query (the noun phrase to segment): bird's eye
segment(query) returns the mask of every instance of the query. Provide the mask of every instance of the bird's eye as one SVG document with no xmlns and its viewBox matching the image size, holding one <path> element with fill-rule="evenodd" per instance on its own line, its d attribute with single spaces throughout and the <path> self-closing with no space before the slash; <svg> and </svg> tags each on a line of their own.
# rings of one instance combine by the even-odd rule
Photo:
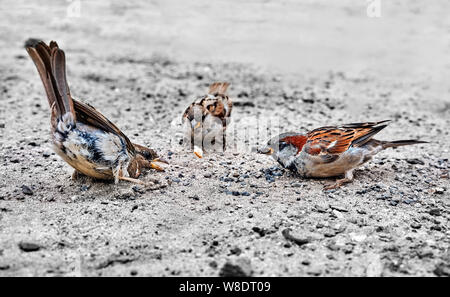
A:
<svg viewBox="0 0 450 297">
<path fill-rule="evenodd" d="M 287 147 L 289 145 L 285 142 L 281 141 L 280 143 L 279 141 L 279 149 L 280 151 Z"/>
<path fill-rule="evenodd" d="M 148 160 L 151 159 L 151 156 L 149 152 L 145 151 L 144 151 L 140 153 L 142 154 L 142 156 L 146 159 Z"/>
</svg>

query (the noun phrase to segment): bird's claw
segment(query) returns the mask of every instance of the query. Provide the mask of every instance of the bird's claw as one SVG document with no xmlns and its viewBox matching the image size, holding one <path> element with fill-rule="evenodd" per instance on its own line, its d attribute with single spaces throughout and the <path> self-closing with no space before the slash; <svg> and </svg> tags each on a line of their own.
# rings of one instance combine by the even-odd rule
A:
<svg viewBox="0 0 450 297">
<path fill-rule="evenodd" d="M 337 183 L 334 183 L 324 187 L 325 192 L 326 191 L 336 189 L 341 187 L 342 185 L 342 184 L 335 182 Z"/>
</svg>

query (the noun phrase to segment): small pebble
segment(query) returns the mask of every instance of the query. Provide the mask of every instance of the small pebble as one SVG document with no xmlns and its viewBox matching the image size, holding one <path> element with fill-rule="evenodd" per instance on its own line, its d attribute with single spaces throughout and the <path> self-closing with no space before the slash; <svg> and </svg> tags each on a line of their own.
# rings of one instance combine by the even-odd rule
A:
<svg viewBox="0 0 450 297">
<path fill-rule="evenodd" d="M 199 196 L 197 195 L 194 195 L 187 197 L 194 200 L 198 200 L 196 201 L 200 200 Z"/>
<path fill-rule="evenodd" d="M 420 165 L 424 165 L 425 164 L 422 160 L 415 158 L 413 159 L 407 159 L 406 161 L 407 163 L 415 165 L 416 164 Z"/>
<path fill-rule="evenodd" d="M 26 195 L 33 195 L 33 191 L 30 189 L 31 188 L 25 185 L 22 185 L 21 190 L 22 188 L 22 193 Z"/>
<path fill-rule="evenodd" d="M 441 213 L 440 209 L 436 208 L 432 209 L 429 211 L 430 216 L 431 215 L 436 216 L 440 216 L 441 214 Z"/>
<path fill-rule="evenodd" d="M 20 242 L 19 245 L 18 245 L 21 250 L 25 252 L 32 252 L 40 250 L 41 247 L 38 244 L 30 242 Z"/>
<path fill-rule="evenodd" d="M 444 194 L 445 189 L 443 188 L 435 188 L 434 190 L 434 194 Z"/>
<path fill-rule="evenodd" d="M 423 226 L 421 224 L 414 222 L 409 225 L 414 229 L 419 229 Z"/>
</svg>

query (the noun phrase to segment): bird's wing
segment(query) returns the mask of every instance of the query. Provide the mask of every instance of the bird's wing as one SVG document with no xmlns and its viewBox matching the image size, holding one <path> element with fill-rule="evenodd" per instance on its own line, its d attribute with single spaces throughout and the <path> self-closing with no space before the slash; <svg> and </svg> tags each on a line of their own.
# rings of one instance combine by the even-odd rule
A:
<svg viewBox="0 0 450 297">
<path fill-rule="evenodd" d="M 382 125 L 383 124 L 389 121 L 381 121 L 379 122 L 353 123 L 335 127 L 330 126 L 328 127 L 323 127 L 310 131 L 307 135 L 307 141 L 304 148 L 305 152 L 311 155 L 320 155 L 324 161 L 334 161 L 341 154 L 347 150 L 352 146 L 357 147 L 364 144 L 380 131 L 388 125 Z"/>
<path fill-rule="evenodd" d="M 115 134 L 121 137 L 125 140 L 128 151 L 134 152 L 135 151 L 134 147 L 132 143 L 126 135 L 114 124 L 92 106 L 78 101 L 73 98 L 74 107 L 76 115 L 77 121 L 81 122 L 88 125 L 92 126 L 107 132 Z"/>
</svg>

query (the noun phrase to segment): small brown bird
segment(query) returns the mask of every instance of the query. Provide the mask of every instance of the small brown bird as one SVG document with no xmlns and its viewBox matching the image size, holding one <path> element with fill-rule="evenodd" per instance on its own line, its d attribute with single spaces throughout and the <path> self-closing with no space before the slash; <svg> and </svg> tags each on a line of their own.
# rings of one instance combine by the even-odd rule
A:
<svg viewBox="0 0 450 297">
<path fill-rule="evenodd" d="M 78 101 L 72 98 L 69 89 L 66 79 L 66 71 L 65 52 L 58 47 L 57 43 L 53 41 L 48 45 L 41 41 L 34 45 L 26 48 L 28 53 L 35 64 L 44 86 L 51 111 L 51 134 L 55 152 L 64 160 L 75 169 L 73 178 L 77 177 L 79 173 L 98 179 L 113 180 L 117 183 L 121 180 L 142 184 L 146 184 L 137 179 L 144 168 L 153 168 L 157 170 L 163 170 L 156 162 L 166 162 L 158 157 L 155 151 L 146 147 L 132 143 L 125 134 L 103 115 L 91 106 Z"/>
<path fill-rule="evenodd" d="M 353 180 L 353 171 L 360 166 L 370 160 L 374 155 L 387 148 L 396 147 L 413 144 L 428 143 L 423 141 L 415 140 L 381 141 L 373 139 L 374 135 L 386 127 L 386 121 L 379 122 L 355 123 L 335 127 L 333 126 L 322 127 L 311 131 L 305 135 L 297 133 L 284 133 L 271 139 L 265 147 L 259 149 L 259 153 L 270 154 L 285 168 L 289 169 L 294 172 L 303 177 L 330 177 L 344 175 L 345 178 L 337 180 L 335 184 L 324 188 L 329 189 L 337 188 Z"/>
<path fill-rule="evenodd" d="M 226 93 L 230 83 L 224 82 L 214 82 L 209 88 L 208 94 L 195 101 L 187 108 L 183 114 L 182 119 L 186 126 L 186 135 L 185 140 L 189 141 L 191 147 L 197 157 L 202 158 L 204 151 L 208 151 L 215 147 L 216 151 L 218 148 L 225 150 L 226 146 L 226 130 L 230 117 L 232 109 L 232 101 Z"/>
</svg>

